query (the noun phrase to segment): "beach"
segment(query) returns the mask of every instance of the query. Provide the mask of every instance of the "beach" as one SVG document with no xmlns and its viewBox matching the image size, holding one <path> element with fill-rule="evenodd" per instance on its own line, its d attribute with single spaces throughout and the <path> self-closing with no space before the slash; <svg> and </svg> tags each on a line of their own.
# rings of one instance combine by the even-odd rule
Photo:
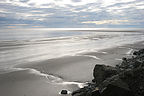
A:
<svg viewBox="0 0 144 96">
<path fill-rule="evenodd" d="M 60 96 L 59 92 L 63 89 L 69 90 L 69 94 L 65 96 L 71 96 L 70 93 L 75 90 L 84 86 L 85 86 L 86 82 L 90 82 L 93 78 L 93 69 L 96 64 L 101 64 L 114 66 L 118 64 L 122 61 L 122 57 L 130 56 L 133 51 L 144 47 L 143 33 L 137 34 L 131 33 L 125 34 L 115 33 L 111 33 L 107 35 L 103 35 L 106 33 L 99 33 L 100 35 L 96 34 L 96 35 L 91 34 L 91 35 L 82 36 L 66 38 L 61 38 L 52 40 L 52 39 L 27 42 L 23 43 L 17 41 L 16 44 L 9 41 L 1 42 L 0 53 L 1 58 L 0 63 L 1 63 L 0 74 L 0 95 L 5 96 Z"/>
</svg>

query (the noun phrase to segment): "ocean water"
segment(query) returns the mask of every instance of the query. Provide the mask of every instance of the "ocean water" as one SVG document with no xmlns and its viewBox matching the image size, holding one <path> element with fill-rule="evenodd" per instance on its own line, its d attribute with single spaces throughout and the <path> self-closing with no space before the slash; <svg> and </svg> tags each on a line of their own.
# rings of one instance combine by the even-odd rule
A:
<svg viewBox="0 0 144 96">
<path fill-rule="evenodd" d="M 70 29 L 52 30 L 46 29 L 42 30 L 38 29 L 40 30 L 10 30 L 0 31 L 0 67 L 10 67 L 24 63 L 36 61 L 45 60 L 53 58 L 59 58 L 57 57 L 76 55 L 83 52 L 90 52 L 97 51 L 99 50 L 117 46 L 120 46 L 124 44 L 130 44 L 144 40 L 144 34 L 143 30 L 131 30 L 127 29 L 123 30 L 115 29 L 100 29 L 96 30 L 92 29 Z"/>
<path fill-rule="evenodd" d="M 13 81 L 13 75 L 14 77 L 15 78 L 23 78 L 23 79 L 14 79 L 19 82 L 23 82 L 23 80 L 27 80 L 31 79 L 26 77 L 29 76 L 33 76 L 33 74 L 39 77 L 40 76 L 44 77 L 46 79 L 44 85 L 42 85 L 43 90 L 46 90 L 47 94 L 46 96 L 50 95 L 51 96 L 60 96 L 59 92 L 63 89 L 68 89 L 70 94 L 74 89 L 75 91 L 75 85 L 80 88 L 82 88 L 86 83 L 84 82 L 68 81 L 54 74 L 44 73 L 39 70 L 30 68 L 16 68 L 13 66 L 18 65 L 25 64 L 33 62 L 42 61 L 65 56 L 79 56 L 80 53 L 95 52 L 99 51 L 99 50 L 120 46 L 127 44 L 132 44 L 137 42 L 144 41 L 144 30 L 142 29 L 92 29 L 88 28 L 90 29 L 30 29 L 26 29 L 0 30 L 0 77 L 2 73 L 3 74 L 14 72 L 16 71 L 16 73 L 12 73 L 12 75 L 9 75 L 9 82 L 4 81 L 6 82 L 4 89 L 11 91 L 13 88 L 17 88 L 21 91 L 14 90 L 11 94 L 11 96 L 38 96 L 39 90 L 35 91 L 34 87 L 33 90 L 33 95 L 22 95 L 26 93 L 29 94 L 24 88 L 28 85 L 26 82 L 24 86 L 17 87 L 17 83 L 16 81 L 14 85 L 12 82 L 13 86 L 12 89 L 7 84 L 11 84 L 11 78 Z M 2 91 L 0 91 L 1 95 L 6 96 L 7 92 L 5 93 Z M 33 86 L 35 86 L 40 87 L 37 84 Z M 131 50 L 127 53 L 128 55 L 131 51 Z M 3 91 L 3 86 L 1 87 Z M 40 82 L 43 84 L 41 80 Z M 80 65 L 79 68 L 81 68 Z"/>
</svg>

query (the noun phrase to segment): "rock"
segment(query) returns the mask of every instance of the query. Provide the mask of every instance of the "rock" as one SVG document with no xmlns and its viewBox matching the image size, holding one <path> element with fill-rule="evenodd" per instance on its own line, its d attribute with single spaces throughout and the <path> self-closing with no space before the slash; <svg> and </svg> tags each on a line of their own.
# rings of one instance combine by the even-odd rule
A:
<svg viewBox="0 0 144 96">
<path fill-rule="evenodd" d="M 62 89 L 61 94 L 68 94 L 68 91 L 67 90 L 63 90 Z"/>
<path fill-rule="evenodd" d="M 144 49 L 140 49 L 139 51 L 135 51 L 134 50 L 133 55 L 137 55 L 136 56 L 144 54 Z"/>
<path fill-rule="evenodd" d="M 134 96 L 130 91 L 120 87 L 110 84 L 103 90 L 103 93 L 102 91 L 101 96 Z"/>
<path fill-rule="evenodd" d="M 103 65 L 95 65 L 95 67 L 93 71 L 93 74 L 94 78 L 93 83 L 95 81 L 98 85 L 99 84 L 102 83 L 105 79 L 114 75 L 118 73 L 117 69 L 114 67 Z"/>
<path fill-rule="evenodd" d="M 136 55 L 129 58 L 125 58 L 121 59 L 123 60 L 121 64 L 120 64 L 115 67 L 108 66 L 104 65 L 95 65 L 95 67 L 93 71 L 93 74 L 94 78 L 91 83 L 90 83 L 86 86 L 85 87 L 75 91 L 72 94 L 72 96 L 144 96 L 144 49 L 140 49 L 142 50 L 136 51 L 132 54 L 134 55 Z M 95 89 L 98 88 L 98 90 Z"/>
<path fill-rule="evenodd" d="M 92 79 L 92 82 L 95 83 L 96 83 L 95 79 Z"/>
<path fill-rule="evenodd" d="M 123 79 L 120 79 L 119 75 L 115 75 L 111 77 L 106 79 L 107 80 L 105 80 L 98 86 L 101 91 L 102 91 L 110 84 L 124 89 L 129 90 L 130 90 L 128 84 L 123 81 L 121 80 Z"/>
<path fill-rule="evenodd" d="M 108 90 L 105 92 L 111 92 L 111 90 L 112 90 L 116 89 L 115 87 L 114 89 L 113 88 L 114 87 L 114 86 L 119 88 L 123 90 L 122 91 L 130 92 L 134 94 L 126 95 L 119 95 L 122 96 L 144 96 L 144 68 L 142 67 L 138 67 L 140 68 L 136 68 L 131 70 L 127 70 L 111 77 L 106 79 L 107 80 L 105 80 L 98 86 L 99 88 L 102 92 L 103 94 L 103 90 L 106 88 L 108 88 L 108 86 L 110 85 L 110 87 L 109 87 L 113 89 L 111 89 L 107 89 Z M 120 96 L 118 95 L 103 95 L 106 96 Z M 113 91 L 114 93 L 112 94 L 115 94 L 115 91 L 117 90 Z M 128 94 L 126 93 L 124 92 L 124 94 Z"/>
<path fill-rule="evenodd" d="M 144 68 L 143 67 L 139 67 L 141 68 L 138 68 L 131 70 L 125 72 L 119 75 L 122 80 L 126 83 L 127 83 L 130 89 L 135 95 L 136 96 L 144 96 Z"/>
<path fill-rule="evenodd" d="M 142 63 L 136 60 L 137 61 L 135 61 L 130 64 L 134 67 L 132 68 L 137 68 L 143 65 L 142 64 Z"/>
<path fill-rule="evenodd" d="M 133 54 L 134 55 L 138 55 L 138 51 L 134 51 Z"/>
<path fill-rule="evenodd" d="M 134 51 L 136 52 L 132 54 L 136 55 L 136 57 L 132 56 L 132 58 L 127 58 L 129 59 L 125 58 L 121 59 L 123 60 L 121 64 L 116 66 L 118 68 L 122 70 L 132 70 L 136 68 L 144 66 L 144 49 L 140 51 Z"/>
<path fill-rule="evenodd" d="M 86 96 L 86 95 L 89 90 L 89 89 L 85 87 L 83 88 L 82 88 L 78 90 L 72 92 L 72 96 Z"/>
<path fill-rule="evenodd" d="M 96 89 L 96 87 L 95 83 L 88 83 L 88 86 L 83 87 L 85 88 L 80 88 L 80 89 L 72 92 L 72 96 L 91 96 L 92 92 L 92 91 Z"/>
<path fill-rule="evenodd" d="M 92 91 L 91 96 L 101 96 L 100 92 L 96 87 L 96 89 Z"/>
<path fill-rule="evenodd" d="M 122 59 L 123 61 L 127 61 L 127 58 L 123 57 Z"/>
</svg>

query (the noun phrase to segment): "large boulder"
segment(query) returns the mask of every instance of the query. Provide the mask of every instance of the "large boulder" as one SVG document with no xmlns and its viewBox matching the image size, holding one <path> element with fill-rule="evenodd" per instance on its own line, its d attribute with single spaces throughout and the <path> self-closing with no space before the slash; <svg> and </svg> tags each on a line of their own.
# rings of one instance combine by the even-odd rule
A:
<svg viewBox="0 0 144 96">
<path fill-rule="evenodd" d="M 99 86 L 100 91 L 101 89 L 101 94 L 107 94 L 107 95 L 102 95 L 103 96 L 134 96 L 132 95 L 137 96 L 144 96 L 144 68 L 142 67 L 138 67 L 140 68 L 136 68 L 132 70 L 127 70 L 111 77 L 106 79 L 107 80 L 104 80 Z M 118 92 L 119 94 L 122 93 L 121 95 L 116 95 Z M 112 95 L 108 95 L 108 94 L 108 93 L 110 94 L 114 94 Z"/>
<path fill-rule="evenodd" d="M 135 95 L 136 96 L 144 96 L 144 68 L 143 67 L 139 67 L 141 68 L 138 68 L 131 70 L 125 72 L 120 74 L 119 77 L 126 83 L 127 83 L 130 89 Z"/>
<path fill-rule="evenodd" d="M 111 77 L 106 79 L 107 80 L 105 80 L 98 86 L 100 90 L 102 90 L 106 88 L 109 84 L 122 88 L 123 88 L 127 90 L 129 90 L 129 87 L 127 83 L 126 85 L 126 83 L 121 80 L 123 79 L 120 79 L 119 75 L 115 75 Z"/>
<path fill-rule="evenodd" d="M 109 77 L 110 77 L 118 73 L 118 70 L 114 67 L 103 65 L 95 65 L 95 67 L 93 71 L 93 75 L 94 77 L 93 82 L 96 82 L 98 84 L 102 83 L 103 81 Z"/>
<path fill-rule="evenodd" d="M 107 85 L 107 86 L 103 91 L 101 94 L 101 96 L 134 96 L 131 92 L 131 91 L 124 88 L 119 87 L 112 84 L 111 84 Z"/>
<path fill-rule="evenodd" d="M 85 87 L 75 91 L 72 94 L 72 96 L 144 96 L 144 49 L 142 49 L 140 50 L 135 52 L 131 58 L 125 58 L 121 59 L 123 60 L 121 64 L 120 64 L 115 67 L 108 66 L 104 65 L 95 65 L 95 67 L 93 71 L 93 74 L 94 78 L 91 83 L 86 86 Z M 98 88 L 98 90 L 95 89 Z"/>
</svg>

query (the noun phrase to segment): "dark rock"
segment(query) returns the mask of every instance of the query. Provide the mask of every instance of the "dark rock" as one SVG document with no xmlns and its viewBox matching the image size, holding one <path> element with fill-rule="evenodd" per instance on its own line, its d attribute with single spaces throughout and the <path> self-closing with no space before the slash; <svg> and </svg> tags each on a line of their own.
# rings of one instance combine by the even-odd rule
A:
<svg viewBox="0 0 144 96">
<path fill-rule="evenodd" d="M 72 96 L 86 96 L 86 95 L 89 90 L 90 89 L 83 87 L 85 88 L 82 88 L 78 90 L 72 92 Z"/>
<path fill-rule="evenodd" d="M 127 58 L 123 57 L 122 59 L 123 61 L 127 61 Z"/>
<path fill-rule="evenodd" d="M 127 71 L 119 75 L 122 80 L 126 83 L 127 83 L 130 89 L 135 95 L 136 96 L 144 96 L 144 68 L 142 67 L 139 68 Z"/>
<path fill-rule="evenodd" d="M 121 64 L 116 66 L 116 67 L 122 69 L 120 70 L 125 70 L 129 69 L 127 70 L 132 70 L 136 68 L 144 66 L 144 49 L 143 49 L 139 51 L 136 51 L 132 54 L 137 55 L 135 57 L 133 56 L 130 58 L 125 58 L 121 59 L 123 60 Z"/>
<path fill-rule="evenodd" d="M 114 67 L 103 65 L 95 65 L 95 67 L 93 73 L 94 78 L 93 83 L 94 81 L 98 84 L 102 83 L 105 79 L 114 75 L 118 73 L 117 69 Z"/>
<path fill-rule="evenodd" d="M 138 55 L 138 51 L 134 51 L 133 54 L 134 55 Z"/>
<path fill-rule="evenodd" d="M 93 92 L 92 90 L 91 96 L 101 96 L 100 91 L 98 90 L 94 90 Z"/>
<path fill-rule="evenodd" d="M 135 96 L 131 93 L 133 92 L 130 92 L 130 91 L 120 87 L 110 84 L 103 90 L 103 93 L 102 91 L 101 96 Z"/>
<path fill-rule="evenodd" d="M 134 50 L 133 55 L 138 55 L 136 56 L 141 55 L 143 54 L 144 56 L 144 49 L 140 49 L 139 51 L 135 51 Z"/>
<path fill-rule="evenodd" d="M 136 60 L 136 61 L 132 63 L 133 67 L 133 68 L 137 68 L 143 65 L 142 64 L 142 63 Z"/>
<path fill-rule="evenodd" d="M 86 86 L 85 87 L 75 91 L 72 94 L 72 96 L 144 96 L 144 49 L 140 49 L 142 50 L 136 51 L 134 52 L 132 57 L 126 58 L 125 57 L 121 59 L 123 60 L 121 64 L 120 64 L 115 67 L 108 66 L 104 65 L 95 65 L 93 72 L 94 80 L 93 78 L 92 83 L 90 83 Z M 95 89 L 98 88 L 98 90 Z"/>
<path fill-rule="evenodd" d="M 95 79 L 92 79 L 92 82 L 95 83 L 96 83 Z"/>
<path fill-rule="evenodd" d="M 68 91 L 67 90 L 63 90 L 62 89 L 61 94 L 68 94 Z"/>
<path fill-rule="evenodd" d="M 80 89 L 72 92 L 72 96 L 91 96 L 92 91 L 95 90 L 96 86 L 94 83 L 89 83 L 88 86 L 83 87 L 85 88 L 80 88 Z"/>
<path fill-rule="evenodd" d="M 121 80 L 123 79 L 120 79 L 119 75 L 115 75 L 113 76 L 109 78 L 108 78 L 101 83 L 98 87 L 100 88 L 98 89 L 102 91 L 101 92 L 110 84 L 124 89 L 129 90 L 130 90 L 128 84 L 123 81 Z"/>
</svg>

